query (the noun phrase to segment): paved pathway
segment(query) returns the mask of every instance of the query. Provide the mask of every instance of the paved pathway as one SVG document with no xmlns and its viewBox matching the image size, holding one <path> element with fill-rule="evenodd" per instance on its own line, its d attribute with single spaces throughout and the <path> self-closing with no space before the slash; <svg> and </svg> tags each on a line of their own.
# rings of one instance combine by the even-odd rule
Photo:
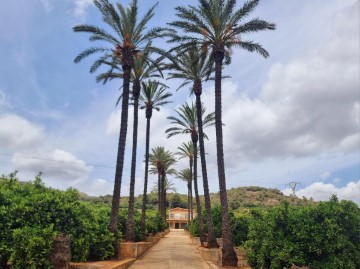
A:
<svg viewBox="0 0 360 269">
<path fill-rule="evenodd" d="M 195 245 L 191 245 L 191 242 L 188 236 L 182 231 L 172 231 L 163 238 L 156 244 L 151 248 L 140 258 L 130 266 L 130 269 L 208 269 L 213 268 L 208 265 L 208 263 L 201 258 L 200 254 L 196 253 Z"/>
</svg>

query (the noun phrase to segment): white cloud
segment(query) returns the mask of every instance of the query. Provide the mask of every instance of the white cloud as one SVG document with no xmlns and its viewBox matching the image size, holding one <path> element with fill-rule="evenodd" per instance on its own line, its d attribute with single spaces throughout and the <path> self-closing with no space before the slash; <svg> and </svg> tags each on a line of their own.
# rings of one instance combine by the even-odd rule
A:
<svg viewBox="0 0 360 269">
<path fill-rule="evenodd" d="M 35 148 L 41 143 L 44 138 L 43 127 L 37 125 L 21 117 L 14 114 L 2 114 L 0 117 L 0 148 L 4 148 L 8 150 L 14 150 L 35 147 Z"/>
<path fill-rule="evenodd" d="M 352 181 L 354 182 L 349 182 L 346 186 L 338 188 L 332 184 L 328 184 L 321 182 L 316 182 L 296 192 L 296 196 L 300 197 L 304 196 L 308 198 L 312 198 L 317 201 L 327 201 L 334 193 L 341 200 L 351 200 L 359 204 L 360 202 L 360 180 L 356 181 L 358 182 Z M 290 192 L 288 189 L 283 193 L 290 194 Z"/>
<path fill-rule="evenodd" d="M 74 6 L 73 12 L 74 16 L 79 18 L 84 16 L 87 8 L 93 4 L 93 0 L 74 0 L 75 8 Z"/>
<path fill-rule="evenodd" d="M 79 180 L 85 179 L 88 176 L 92 169 L 88 166 L 86 164 L 83 160 L 79 159 L 71 153 L 63 150 L 56 149 L 52 152 L 39 154 L 35 157 L 28 157 L 20 154 L 15 153 L 12 159 L 13 169 L 25 172 L 31 172 L 33 175 L 41 171 L 46 179 L 73 183 Z"/>
<path fill-rule="evenodd" d="M 105 195 L 109 194 L 112 195 L 113 191 L 113 182 L 100 178 L 96 178 L 98 179 L 92 179 L 82 180 L 77 182 L 72 186 L 85 193 L 88 195 L 94 196 Z"/>
</svg>

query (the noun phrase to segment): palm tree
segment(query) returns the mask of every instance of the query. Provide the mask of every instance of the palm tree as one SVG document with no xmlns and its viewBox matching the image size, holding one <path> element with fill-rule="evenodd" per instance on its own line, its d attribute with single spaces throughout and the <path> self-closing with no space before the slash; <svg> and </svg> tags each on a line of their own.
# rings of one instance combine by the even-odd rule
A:
<svg viewBox="0 0 360 269">
<path fill-rule="evenodd" d="M 107 0 L 95 0 L 94 3 L 101 13 L 103 21 L 107 24 L 115 35 L 110 33 L 106 30 L 92 25 L 79 25 L 72 28 L 76 32 L 84 32 L 90 34 L 89 41 L 101 41 L 110 45 L 111 47 L 98 46 L 89 48 L 80 53 L 75 59 L 76 63 L 89 56 L 96 53 L 101 53 L 102 55 L 91 67 L 90 72 L 95 72 L 98 67 L 106 63 L 115 67 L 121 65 L 123 72 L 123 91 L 121 120 L 119 141 L 115 175 L 111 214 L 109 227 L 116 239 L 118 235 L 118 214 L 120 198 L 120 193 L 124 160 L 124 156 L 126 141 L 128 114 L 129 91 L 131 71 L 133 67 L 134 60 L 134 56 L 141 51 L 143 45 L 159 35 L 159 29 L 155 29 L 145 32 L 147 24 L 154 14 L 155 5 L 149 9 L 140 21 L 138 19 L 138 9 L 137 0 L 133 0 L 131 4 L 126 8 L 120 3 L 116 3 L 116 8 Z"/>
<path fill-rule="evenodd" d="M 221 96 L 222 68 L 224 63 L 230 63 L 231 59 L 230 51 L 232 47 L 239 47 L 252 52 L 257 52 L 265 58 L 270 55 L 260 44 L 245 40 L 239 35 L 265 30 L 274 30 L 276 25 L 256 18 L 244 23 L 244 19 L 258 4 L 260 0 L 248 0 L 240 9 L 235 10 L 237 0 L 199 0 L 199 6 L 176 7 L 178 20 L 170 23 L 171 26 L 183 30 L 186 34 L 182 35 L 178 35 L 173 31 L 170 42 L 179 42 L 177 49 L 187 50 L 196 44 L 200 44 L 203 50 L 210 50 L 212 58 L 215 64 L 215 118 L 217 153 L 217 157 L 219 184 L 222 213 L 222 225 L 223 249 L 222 263 L 226 266 L 235 266 L 237 263 L 237 258 L 233 248 L 231 228 L 229 223 L 224 161 L 223 148 L 222 116 L 221 111 L 222 105 Z"/>
<path fill-rule="evenodd" d="M 169 174 L 174 174 L 177 172 L 170 167 L 176 162 L 173 153 L 167 150 L 163 147 L 156 147 L 152 149 L 152 153 L 149 156 L 149 160 L 156 170 L 154 169 L 158 175 L 158 192 L 159 212 L 162 217 L 166 220 L 166 208 L 165 204 L 166 200 L 166 193 L 165 189 L 166 177 Z"/>
<path fill-rule="evenodd" d="M 166 91 L 166 86 L 162 85 L 157 81 L 142 82 L 142 89 L 141 94 L 139 98 L 140 104 L 140 109 L 145 109 L 145 116 L 147 121 L 146 126 L 146 138 L 145 161 L 145 172 L 144 181 L 143 200 L 142 207 L 141 230 L 145 234 L 146 225 L 145 224 L 146 214 L 147 195 L 148 173 L 149 156 L 150 134 L 150 122 L 152 115 L 153 109 L 159 111 L 161 106 L 172 103 L 167 99 L 173 95 Z"/>
<path fill-rule="evenodd" d="M 188 225 L 192 219 L 193 215 L 192 201 L 192 170 L 191 172 L 190 168 L 186 168 L 181 170 L 177 173 L 177 178 L 179 178 L 181 180 L 186 182 L 187 183 L 188 193 Z"/>
<path fill-rule="evenodd" d="M 134 199 L 135 180 L 137 145 L 138 116 L 139 98 L 141 91 L 141 84 L 145 79 L 163 76 L 159 65 L 160 61 L 155 61 L 150 58 L 151 43 L 148 43 L 143 52 L 138 54 L 134 57 L 133 68 L 131 74 L 132 89 L 131 93 L 133 102 L 131 103 L 134 107 L 133 137 L 132 144 L 132 157 L 131 164 L 130 187 L 128 210 L 127 231 L 126 229 L 125 239 L 131 242 L 135 241 L 135 232 L 134 211 L 135 197 Z M 110 65 L 110 69 L 106 72 L 97 76 L 97 81 L 102 81 L 111 80 L 117 78 L 123 78 L 123 73 L 121 69 Z M 145 233 L 145 223 L 142 232 Z M 121 99 L 122 95 L 118 98 L 118 103 Z"/>
<path fill-rule="evenodd" d="M 200 49 L 195 47 L 184 53 L 180 53 L 175 57 L 169 58 L 174 60 L 170 66 L 171 70 L 169 74 L 169 78 L 179 78 L 185 81 L 178 87 L 180 88 L 190 83 L 192 84 L 191 93 L 195 93 L 196 99 L 196 105 L 197 121 L 199 137 L 199 141 L 201 164 L 203 179 L 205 206 L 207 214 L 207 221 L 210 232 L 208 234 L 207 243 L 209 248 L 213 248 L 218 247 L 215 235 L 212 221 L 210 197 L 207 172 L 203 130 L 203 125 L 201 116 L 202 106 L 201 100 L 202 88 L 202 82 L 208 79 L 213 70 L 211 62 L 207 54 L 199 50 Z"/>
<path fill-rule="evenodd" d="M 179 150 L 176 154 L 180 156 L 179 159 L 186 158 L 190 159 L 189 160 L 189 172 L 190 182 L 188 183 L 189 199 L 189 207 L 190 213 L 189 211 L 190 220 L 194 219 L 193 218 L 193 203 L 192 186 L 193 172 L 194 152 L 194 148 L 193 143 L 190 141 L 186 143 L 182 143 L 180 147 L 178 147 L 178 151 Z"/>
<path fill-rule="evenodd" d="M 169 138 L 175 135 L 182 134 L 190 134 L 194 149 L 194 174 L 193 172 L 195 195 L 196 201 L 199 221 L 201 242 L 204 243 L 205 237 L 203 227 L 202 213 L 201 209 L 200 200 L 198 192 L 197 173 L 197 147 L 198 137 L 197 118 L 196 109 L 193 102 L 190 106 L 188 103 L 186 103 L 180 107 L 178 111 L 176 111 L 178 117 L 172 116 L 168 117 L 174 127 L 168 128 L 166 132 Z M 205 108 L 202 108 L 201 114 L 203 119 L 203 124 L 205 128 L 214 124 L 214 113 L 210 113 L 204 117 L 205 112 Z M 208 225 L 208 237 L 216 239 L 212 223 L 211 216 L 211 211 L 206 213 L 210 215 L 210 225 Z M 205 134 L 203 135 L 207 138 Z"/>
</svg>

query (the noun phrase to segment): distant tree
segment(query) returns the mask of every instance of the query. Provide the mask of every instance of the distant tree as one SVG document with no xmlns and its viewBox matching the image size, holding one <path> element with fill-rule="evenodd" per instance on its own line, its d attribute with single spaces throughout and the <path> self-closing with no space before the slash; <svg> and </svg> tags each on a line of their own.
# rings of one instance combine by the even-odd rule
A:
<svg viewBox="0 0 360 269">
<path fill-rule="evenodd" d="M 171 167 L 176 161 L 173 153 L 167 150 L 163 147 L 156 147 L 151 150 L 153 152 L 149 156 L 149 160 L 151 164 L 155 169 L 151 170 L 158 174 L 158 191 L 159 211 L 161 216 L 166 220 L 166 208 L 165 204 L 166 200 L 166 183 L 167 175 L 176 173 L 176 171 Z"/>
<path fill-rule="evenodd" d="M 192 199 L 192 174 L 190 168 L 186 168 L 181 170 L 177 173 L 177 178 L 178 178 L 187 183 L 188 195 L 188 221 L 190 224 L 190 220 L 191 222 L 193 216 Z"/>
<path fill-rule="evenodd" d="M 179 159 L 186 158 L 190 159 L 189 160 L 189 173 L 188 178 L 189 176 L 190 180 L 188 183 L 188 196 L 189 200 L 188 207 L 190 211 L 189 214 L 190 220 L 194 219 L 193 218 L 193 198 L 192 189 L 193 173 L 194 153 L 194 148 L 193 143 L 190 141 L 186 143 L 182 143 L 180 147 L 178 147 L 178 152 L 176 152 L 176 155 L 180 156 Z M 179 175 L 182 176 L 184 175 Z"/>
<path fill-rule="evenodd" d="M 143 196 L 142 209 L 141 228 L 143 233 L 145 233 L 146 208 L 147 200 L 148 171 L 149 159 L 150 137 L 150 123 L 152 116 L 153 110 L 159 111 L 161 106 L 171 103 L 168 99 L 173 95 L 166 91 L 166 86 L 161 84 L 157 81 L 142 82 L 142 89 L 141 94 L 139 98 L 140 104 L 140 109 L 145 109 L 146 125 L 146 137 L 145 160 L 145 168 L 144 185 Z"/>
<path fill-rule="evenodd" d="M 202 245 L 205 240 L 205 237 L 203 227 L 202 215 L 199 194 L 198 194 L 197 171 L 197 154 L 198 150 L 197 146 L 198 138 L 197 117 L 196 108 L 194 104 L 189 105 L 188 103 L 184 103 L 177 111 L 176 109 L 177 116 L 172 116 L 168 117 L 173 127 L 171 127 L 166 130 L 167 136 L 169 138 L 175 135 L 184 134 L 190 134 L 194 149 L 194 174 L 193 172 L 195 195 L 196 201 L 199 218 L 200 234 Z M 205 116 L 205 109 L 203 106 L 202 109 L 201 114 L 203 118 L 202 122 L 205 128 L 214 124 L 214 113 L 211 113 Z M 208 233 L 209 237 L 214 237 L 213 225 L 208 225 Z M 209 195 L 208 193 L 204 193 L 204 195 Z"/>
</svg>

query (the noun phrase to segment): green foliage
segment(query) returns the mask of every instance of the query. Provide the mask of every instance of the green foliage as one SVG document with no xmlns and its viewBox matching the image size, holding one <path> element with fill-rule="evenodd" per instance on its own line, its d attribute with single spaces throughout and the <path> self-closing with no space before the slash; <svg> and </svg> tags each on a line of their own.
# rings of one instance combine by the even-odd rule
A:
<svg viewBox="0 0 360 269">
<path fill-rule="evenodd" d="M 32 269 L 43 268 L 52 268 L 48 260 L 49 255 L 51 250 L 53 240 L 57 234 L 53 229 L 53 225 L 51 225 L 46 228 L 25 226 L 21 228 L 13 229 L 13 241 L 14 247 L 10 255 L 9 264 L 11 264 L 11 268 L 28 268 Z"/>
<path fill-rule="evenodd" d="M 146 228 L 148 233 L 152 233 L 153 235 L 159 232 L 163 231 L 167 228 L 167 224 L 165 220 L 162 218 L 158 212 L 153 210 L 153 211 L 148 210 L 147 212 L 146 223 Z"/>
<path fill-rule="evenodd" d="M 250 218 L 248 215 L 244 215 L 236 217 L 235 216 L 231 211 L 230 213 L 230 223 L 232 231 L 233 239 L 233 244 L 236 246 L 242 246 L 247 241 L 248 237 L 249 230 Z"/>
<path fill-rule="evenodd" d="M 141 231 L 141 212 L 136 210 L 134 213 L 135 234 L 135 241 L 137 242 L 142 241 L 145 237 L 145 236 Z M 119 212 L 119 214 L 118 219 L 119 217 L 118 225 L 118 229 L 124 236 L 126 233 L 127 222 L 128 216 L 128 210 L 126 209 L 121 209 Z"/>
<path fill-rule="evenodd" d="M 200 236 L 199 227 L 199 222 L 198 217 L 196 217 L 191 221 L 190 222 L 189 227 L 189 231 L 191 235 L 191 236 L 195 237 L 199 237 Z"/>
<path fill-rule="evenodd" d="M 300 207 L 296 206 L 291 206 L 285 202 L 279 206 L 265 212 L 253 211 L 252 218 L 249 229 L 249 239 L 245 245 L 249 262 L 253 268 L 279 268 L 288 267 L 292 264 L 296 264 L 300 266 L 308 266 L 313 269 L 328 269 L 343 268 L 354 269 L 360 267 L 360 251 L 358 243 L 360 242 L 360 218 L 359 209 L 356 204 L 348 201 L 338 201 L 334 196 L 330 202 L 322 202 L 317 205 L 312 205 Z"/>
<path fill-rule="evenodd" d="M 90 259 L 105 259 L 110 257 L 114 252 L 112 244 L 114 236 L 108 231 L 109 215 L 109 207 L 103 205 L 95 206 L 89 203 L 80 201 L 78 192 L 73 189 L 62 191 L 46 188 L 38 175 L 34 182 L 20 182 L 13 176 L 1 176 L 0 182 L 0 268 L 9 268 L 8 263 L 12 263 L 11 268 L 48 268 L 47 258 L 52 246 L 52 238 L 59 233 L 70 235 L 71 243 L 72 261 L 84 261 Z"/>
</svg>

